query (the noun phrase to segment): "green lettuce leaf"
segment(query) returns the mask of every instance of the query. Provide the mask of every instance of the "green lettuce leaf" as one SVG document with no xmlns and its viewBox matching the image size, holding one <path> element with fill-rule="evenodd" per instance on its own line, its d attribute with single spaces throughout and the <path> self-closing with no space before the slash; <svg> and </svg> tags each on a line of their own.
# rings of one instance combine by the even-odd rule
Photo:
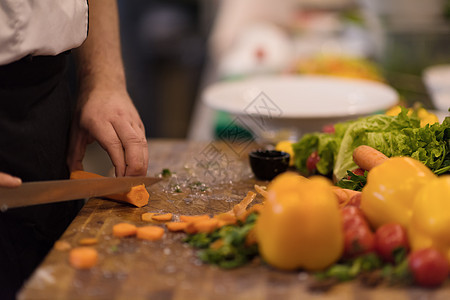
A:
<svg viewBox="0 0 450 300">
<path fill-rule="evenodd" d="M 353 150 L 360 145 L 368 145 L 378 150 L 389 157 L 396 156 L 409 156 L 422 162 L 438 175 L 450 172 L 450 118 L 446 118 L 442 124 L 437 123 L 420 128 L 420 120 L 414 116 L 408 116 L 404 109 L 398 116 L 376 115 L 336 124 L 334 134 L 324 133 L 314 133 L 308 134 L 301 138 L 293 147 L 296 159 L 295 165 L 301 173 L 307 173 L 306 160 L 312 152 L 317 151 L 320 158 L 317 168 L 319 173 L 323 175 L 328 175 L 332 172 L 334 178 L 337 182 L 346 175 L 348 170 L 357 168 L 352 157 Z"/>
</svg>

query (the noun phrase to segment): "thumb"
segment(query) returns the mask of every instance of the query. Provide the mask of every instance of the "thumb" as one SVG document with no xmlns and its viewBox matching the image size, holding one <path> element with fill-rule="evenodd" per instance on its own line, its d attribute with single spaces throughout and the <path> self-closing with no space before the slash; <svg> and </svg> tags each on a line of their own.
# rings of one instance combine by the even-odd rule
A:
<svg viewBox="0 0 450 300">
<path fill-rule="evenodd" d="M 0 173 L 0 186 L 3 187 L 11 187 L 11 188 L 20 186 L 22 182 L 20 178 L 14 176 L 1 172 Z"/>
</svg>

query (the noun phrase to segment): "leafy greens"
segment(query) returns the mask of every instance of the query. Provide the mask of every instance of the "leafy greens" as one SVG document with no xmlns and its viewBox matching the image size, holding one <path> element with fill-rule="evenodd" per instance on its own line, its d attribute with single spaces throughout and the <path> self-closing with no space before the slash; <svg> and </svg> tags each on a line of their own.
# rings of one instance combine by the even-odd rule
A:
<svg viewBox="0 0 450 300">
<path fill-rule="evenodd" d="M 293 147 L 295 155 L 295 165 L 300 172 L 307 173 L 306 160 L 312 152 L 317 151 L 320 159 L 317 165 L 317 171 L 323 175 L 333 175 L 334 179 L 338 181 L 347 175 L 347 171 L 357 168 L 352 158 L 353 149 L 361 145 L 368 145 L 378 150 L 389 157 L 396 156 L 409 156 L 422 162 L 438 175 L 450 172 L 450 120 L 448 116 L 441 124 L 437 123 L 420 128 L 420 121 L 416 116 L 407 116 L 407 111 L 403 110 L 398 116 L 375 115 L 341 123 L 335 124 L 335 133 L 313 133 L 304 135 Z"/>
</svg>

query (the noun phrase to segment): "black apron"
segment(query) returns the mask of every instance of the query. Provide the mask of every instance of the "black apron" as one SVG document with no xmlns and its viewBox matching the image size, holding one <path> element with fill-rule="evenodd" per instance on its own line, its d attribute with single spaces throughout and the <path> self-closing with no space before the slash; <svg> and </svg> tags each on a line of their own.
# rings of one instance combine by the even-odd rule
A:
<svg viewBox="0 0 450 300">
<path fill-rule="evenodd" d="M 69 131 L 74 106 L 65 74 L 68 56 L 64 53 L 56 56 L 28 57 L 8 65 L 0 66 L 0 171 L 20 177 L 24 181 L 68 179 L 69 173 L 66 161 Z M 23 283 L 42 260 L 78 212 L 82 205 L 81 201 L 59 203 L 10 209 L 0 213 L 0 299 L 13 299 Z"/>
</svg>

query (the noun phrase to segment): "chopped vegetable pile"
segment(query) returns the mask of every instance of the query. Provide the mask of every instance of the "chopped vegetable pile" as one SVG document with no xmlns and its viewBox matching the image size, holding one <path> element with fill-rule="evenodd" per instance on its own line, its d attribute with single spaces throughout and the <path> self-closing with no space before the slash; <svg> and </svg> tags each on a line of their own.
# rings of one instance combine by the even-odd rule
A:
<svg viewBox="0 0 450 300">
<path fill-rule="evenodd" d="M 249 234 L 253 228 L 258 216 L 256 213 L 251 213 L 244 222 L 238 221 L 237 225 L 230 225 L 224 226 L 210 233 L 199 233 L 190 235 L 184 240 L 190 245 L 201 250 L 198 255 L 203 262 L 214 264 L 226 269 L 241 266 L 247 263 L 258 254 L 258 248 L 256 244 L 251 242 L 249 238 Z"/>
</svg>

